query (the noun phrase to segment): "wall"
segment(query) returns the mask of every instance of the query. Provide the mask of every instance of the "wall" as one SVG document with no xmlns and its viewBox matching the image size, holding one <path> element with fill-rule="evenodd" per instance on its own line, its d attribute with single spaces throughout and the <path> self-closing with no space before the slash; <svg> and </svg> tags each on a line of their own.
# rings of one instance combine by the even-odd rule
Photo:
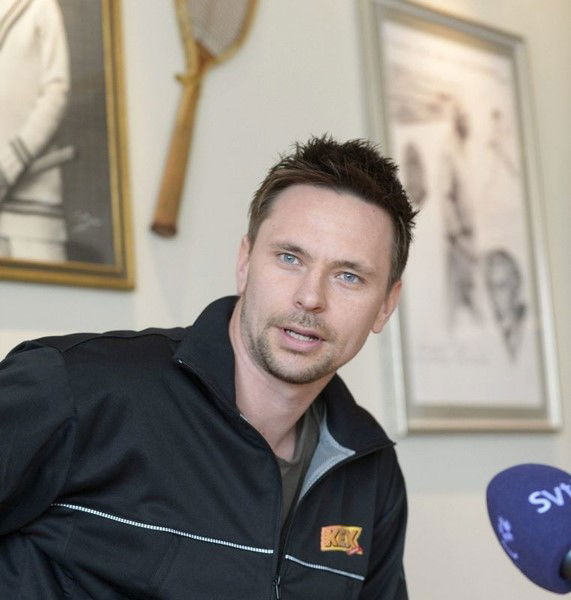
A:
<svg viewBox="0 0 571 600">
<path fill-rule="evenodd" d="M 183 66 L 172 4 L 155 0 L 123 0 L 126 76 L 132 198 L 137 262 L 137 289 L 131 293 L 7 282 L 0 282 L 0 355 L 22 339 L 53 333 L 191 323 L 208 300 L 234 291 L 234 255 L 245 226 L 248 201 L 262 174 L 293 141 L 328 131 L 340 138 L 363 136 L 367 133 L 357 2 L 342 0 L 262 0 L 250 39 L 235 58 L 213 70 L 205 82 L 195 131 L 192 154 L 178 238 L 162 240 L 148 231 L 179 91 L 172 75 Z M 545 462 L 570 469 L 571 434 L 567 427 L 559 434 L 415 435 L 399 440 L 400 459 L 408 482 L 411 516 L 406 560 L 411 598 L 426 600 L 480 600 L 484 598 L 523 600 L 552 597 L 525 580 L 507 561 L 493 537 L 484 508 L 484 488 L 495 472 L 512 464 L 527 461 Z M 569 77 L 571 4 L 565 0 L 430 0 L 429 5 L 525 36 L 528 43 L 535 99 L 549 260 L 553 274 L 553 292 L 565 422 L 571 422 L 571 312 L 571 271 L 567 228 L 571 220 L 569 196 L 571 147 L 571 82 Z M 360 357 L 345 372 L 347 380 L 362 402 L 382 421 L 390 423 L 391 404 L 383 395 L 383 376 L 379 364 L 381 338 L 370 339 Z"/>
</svg>

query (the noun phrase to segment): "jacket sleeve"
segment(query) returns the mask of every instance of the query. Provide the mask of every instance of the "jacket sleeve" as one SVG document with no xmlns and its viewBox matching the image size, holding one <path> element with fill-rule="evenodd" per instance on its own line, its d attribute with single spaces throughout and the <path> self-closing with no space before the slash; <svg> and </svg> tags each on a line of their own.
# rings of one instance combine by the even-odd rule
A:
<svg viewBox="0 0 571 600">
<path fill-rule="evenodd" d="M 20 528 L 46 510 L 58 495 L 66 480 L 72 453 L 76 426 L 73 403 L 62 358 L 58 351 L 35 342 L 27 342 L 17 347 L 0 364 L 0 536 Z"/>
<path fill-rule="evenodd" d="M 381 476 L 379 484 L 387 489 L 384 493 L 379 489 L 379 496 L 385 498 L 376 522 L 373 538 L 373 547 L 368 571 L 359 600 L 408 600 L 408 595 L 403 565 L 404 544 L 407 519 L 407 500 L 404 480 L 393 449 L 391 448 L 380 461 Z"/>
</svg>

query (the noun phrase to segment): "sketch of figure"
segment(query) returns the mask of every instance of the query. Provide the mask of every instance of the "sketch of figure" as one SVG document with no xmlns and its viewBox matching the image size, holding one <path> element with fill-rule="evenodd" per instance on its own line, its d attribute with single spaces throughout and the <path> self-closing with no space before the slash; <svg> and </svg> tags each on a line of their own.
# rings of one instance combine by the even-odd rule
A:
<svg viewBox="0 0 571 600">
<path fill-rule="evenodd" d="M 444 162 L 444 179 L 443 198 L 444 224 L 446 244 L 446 274 L 450 324 L 454 327 L 459 310 L 465 310 L 474 318 L 479 319 L 480 311 L 476 295 L 476 287 L 478 260 L 475 239 L 475 229 L 468 180 L 467 147 L 470 135 L 468 116 L 462 108 L 456 104 L 453 109 L 452 120 L 452 134 L 446 143 Z"/>
<path fill-rule="evenodd" d="M 426 171 L 423 159 L 420 152 L 414 143 L 410 142 L 406 145 L 402 168 L 403 172 L 403 184 L 412 202 L 416 208 L 421 208 L 424 203 L 427 194 L 426 181 Z"/>
<path fill-rule="evenodd" d="M 503 338 L 509 355 L 512 360 L 516 358 L 517 353 L 520 348 L 524 322 L 527 312 L 527 306 L 521 297 L 522 293 L 522 273 L 514 256 L 504 249 L 487 252 L 485 260 L 485 280 L 487 289 L 493 308 L 495 319 Z"/>
<path fill-rule="evenodd" d="M 65 113 L 69 90 L 69 62 L 67 42 L 60 8 L 56 0 L 1 0 L 0 5 L 0 257 L 49 261 L 65 261 L 67 234 L 63 211 L 61 164 L 72 157 L 73 151 L 70 147 L 59 149 L 53 148 L 51 143 Z"/>
<path fill-rule="evenodd" d="M 389 65 L 390 93 L 390 103 L 391 117 L 400 124 L 407 125 L 439 121 L 446 119 L 449 102 L 453 93 L 450 83 L 442 79 L 433 73 L 429 73 L 417 70 L 399 62 L 394 62 Z"/>
<path fill-rule="evenodd" d="M 500 109 L 495 108 L 490 111 L 491 130 L 488 142 L 488 146 L 495 158 L 494 164 L 503 167 L 511 176 L 518 177 L 519 173 L 515 158 L 510 154 L 509 146 L 513 141 L 512 139 L 513 135 L 506 123 L 505 117 Z"/>
</svg>

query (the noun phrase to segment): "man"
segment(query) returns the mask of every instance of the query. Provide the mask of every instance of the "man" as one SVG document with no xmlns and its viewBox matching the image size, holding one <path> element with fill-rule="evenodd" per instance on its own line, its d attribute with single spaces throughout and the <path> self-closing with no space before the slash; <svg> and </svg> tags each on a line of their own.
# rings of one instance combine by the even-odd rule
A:
<svg viewBox="0 0 571 600">
<path fill-rule="evenodd" d="M 62 177 L 60 164 L 68 159 L 71 148 L 55 149 L 52 142 L 65 114 L 69 91 L 69 63 L 67 42 L 62 15 L 57 0 L 3 0 L 0 4 L 0 81 L 4 83 L 0 87 L 0 257 L 57 262 L 66 261 L 67 233 L 63 211 Z"/>
<path fill-rule="evenodd" d="M 380 332 L 398 301 L 414 214 L 395 175 L 397 169 L 363 140 L 340 144 L 326 137 L 309 140 L 272 168 L 253 199 L 248 233 L 240 248 L 237 270 L 239 298 L 224 298 L 209 305 L 191 328 L 63 336 L 25 343 L 14 350 L 0 367 L 0 470 L 2 474 L 0 528 L 0 597 L 53 598 L 267 599 L 271 598 L 404 600 L 407 596 L 402 564 L 406 511 L 405 488 L 392 443 L 371 416 L 356 405 L 335 371 L 358 352 L 370 331 Z"/>
</svg>

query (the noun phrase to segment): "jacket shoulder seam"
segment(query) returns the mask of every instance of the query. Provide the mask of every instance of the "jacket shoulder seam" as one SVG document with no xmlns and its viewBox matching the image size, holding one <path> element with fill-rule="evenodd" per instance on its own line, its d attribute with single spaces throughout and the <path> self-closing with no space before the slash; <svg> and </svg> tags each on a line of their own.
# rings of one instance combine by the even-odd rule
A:
<svg viewBox="0 0 571 600">
<path fill-rule="evenodd" d="M 168 339 L 174 342 L 179 342 L 183 340 L 183 335 L 168 334 L 163 331 L 156 330 L 156 331 L 111 332 L 87 334 L 83 337 L 63 347 L 49 340 L 60 339 L 67 336 L 60 336 L 41 338 L 34 340 L 39 344 L 53 349 L 63 354 L 83 344 L 99 339 L 129 340 L 137 338 L 154 337 L 160 337 Z M 74 336 L 82 334 L 71 334 Z"/>
</svg>

